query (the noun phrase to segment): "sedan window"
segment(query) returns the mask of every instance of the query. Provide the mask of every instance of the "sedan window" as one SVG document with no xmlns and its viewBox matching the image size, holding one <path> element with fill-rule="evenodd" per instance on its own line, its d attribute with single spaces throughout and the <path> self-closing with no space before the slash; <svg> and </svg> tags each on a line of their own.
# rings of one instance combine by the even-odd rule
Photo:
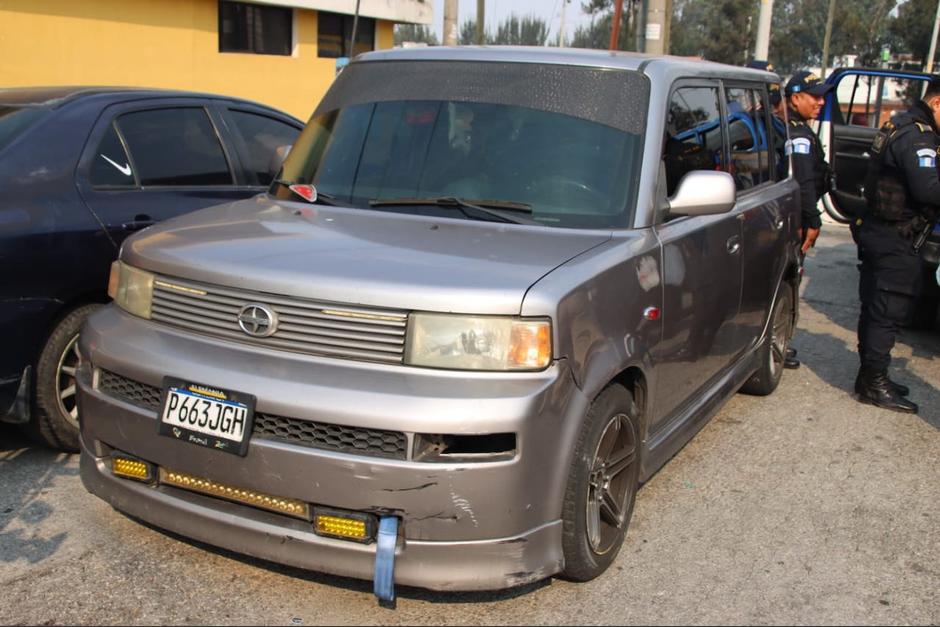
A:
<svg viewBox="0 0 940 627">
<path fill-rule="evenodd" d="M 96 187 L 127 187 L 135 185 L 135 180 L 130 161 L 115 128 L 112 123 L 107 130 L 94 154 L 90 178 L 92 185 Z"/>
<path fill-rule="evenodd" d="M 49 111 L 44 107 L 21 107 L 0 105 L 0 149 L 1 149 L 18 137 L 26 129 L 36 121 L 47 115 Z"/>
<path fill-rule="evenodd" d="M 247 149 L 248 167 L 256 176 L 260 185 L 268 186 L 279 170 L 283 161 L 301 130 L 270 117 L 242 111 L 230 111 L 233 120 L 245 143 Z"/>
<path fill-rule="evenodd" d="M 135 163 L 142 186 L 209 186 L 233 184 L 233 179 L 221 145 L 211 121 L 203 108 L 186 108 L 160 109 L 141 111 L 125 114 L 119 117 L 117 124 L 127 143 L 131 156 Z"/>
</svg>

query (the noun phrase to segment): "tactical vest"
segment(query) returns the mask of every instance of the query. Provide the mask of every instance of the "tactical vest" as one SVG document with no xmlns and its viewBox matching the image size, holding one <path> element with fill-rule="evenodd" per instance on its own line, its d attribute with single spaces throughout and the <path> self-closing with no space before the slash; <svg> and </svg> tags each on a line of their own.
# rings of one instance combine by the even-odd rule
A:
<svg viewBox="0 0 940 627">
<path fill-rule="evenodd" d="M 904 131 L 919 123 L 910 117 L 903 116 L 899 124 L 889 121 L 883 125 L 874 139 L 870 149 L 871 155 L 865 183 L 865 195 L 871 215 L 889 222 L 900 222 L 909 218 L 908 195 L 902 172 L 895 167 L 885 162 L 892 142 Z"/>
</svg>

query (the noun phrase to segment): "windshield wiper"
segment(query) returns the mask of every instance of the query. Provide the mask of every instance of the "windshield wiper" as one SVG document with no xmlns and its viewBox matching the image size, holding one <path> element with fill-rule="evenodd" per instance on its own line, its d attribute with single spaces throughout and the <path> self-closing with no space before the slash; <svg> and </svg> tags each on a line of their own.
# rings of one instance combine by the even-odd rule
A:
<svg viewBox="0 0 940 627">
<path fill-rule="evenodd" d="M 466 217 L 473 219 L 486 219 L 490 217 L 494 217 L 501 221 L 518 224 L 538 224 L 532 220 L 508 216 L 503 212 L 514 212 L 531 214 L 533 210 L 530 204 L 517 202 L 487 199 L 467 199 L 449 196 L 440 197 L 414 198 L 379 198 L 370 200 L 369 204 L 373 207 L 415 205 L 427 205 L 458 208 Z"/>
<path fill-rule="evenodd" d="M 316 193 L 317 199 L 313 202 L 331 206 L 342 206 L 332 195 L 321 192 L 318 189 Z M 276 184 L 284 187 L 290 189 L 290 186 L 297 184 L 297 183 L 281 179 L 273 179 L 271 184 Z M 297 193 L 292 191 L 292 193 Z"/>
</svg>

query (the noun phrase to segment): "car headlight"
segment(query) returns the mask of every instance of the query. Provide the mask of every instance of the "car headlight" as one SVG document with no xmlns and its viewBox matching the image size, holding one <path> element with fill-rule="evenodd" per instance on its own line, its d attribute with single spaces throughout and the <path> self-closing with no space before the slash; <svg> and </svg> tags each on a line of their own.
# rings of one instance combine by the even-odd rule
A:
<svg viewBox="0 0 940 627">
<path fill-rule="evenodd" d="M 550 320 L 510 317 L 463 316 L 439 314 L 412 314 L 410 318 L 409 335 L 405 360 L 408 365 L 460 370 L 509 371 L 542 370 L 550 364 L 552 357 Z"/>
<path fill-rule="evenodd" d="M 119 307 L 130 313 L 147 319 L 151 318 L 151 310 L 154 278 L 154 274 L 132 267 L 119 260 L 112 263 L 108 289 L 108 294 Z"/>
</svg>

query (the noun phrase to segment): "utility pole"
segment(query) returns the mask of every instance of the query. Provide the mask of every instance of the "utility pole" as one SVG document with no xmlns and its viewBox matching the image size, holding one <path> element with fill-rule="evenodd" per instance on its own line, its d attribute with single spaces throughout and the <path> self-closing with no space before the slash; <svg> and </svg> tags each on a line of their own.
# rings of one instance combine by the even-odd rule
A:
<svg viewBox="0 0 940 627">
<path fill-rule="evenodd" d="M 670 54 L 671 38 L 671 28 L 673 13 L 673 0 L 665 0 L 664 9 L 664 14 L 663 37 L 662 50 L 663 54 Z"/>
<path fill-rule="evenodd" d="M 623 0 L 614 0 L 615 4 L 615 9 L 612 23 L 611 36 L 609 47 L 609 51 L 615 51 L 619 49 L 619 40 L 620 24 L 622 16 L 623 4 Z"/>
<path fill-rule="evenodd" d="M 485 33 L 485 0 L 477 0 L 476 34 L 475 44 L 482 45 L 486 42 L 484 41 Z"/>
<path fill-rule="evenodd" d="M 936 51 L 938 36 L 938 28 L 940 28 L 940 0 L 938 0 L 938 4 L 933 31 L 931 43 L 925 71 L 928 73 L 933 73 L 934 58 Z"/>
<path fill-rule="evenodd" d="M 635 40 L 634 49 L 639 52 L 644 52 L 645 32 L 645 24 L 648 0 L 640 0 L 638 3 L 634 1 L 634 34 Z"/>
<path fill-rule="evenodd" d="M 458 18 L 458 0 L 444 0 L 443 33 L 443 44 L 446 46 L 456 46 L 458 43 L 458 28 L 457 24 Z"/>
<path fill-rule="evenodd" d="M 350 48 L 348 56 L 351 57 L 355 56 L 355 47 L 357 34 L 359 13 L 360 11 L 360 0 L 357 0 L 352 29 L 351 36 Z"/>
<path fill-rule="evenodd" d="M 564 47 L 566 44 L 566 35 L 565 31 L 566 25 L 566 7 L 569 0 L 562 0 L 560 24 L 558 42 L 558 47 Z"/>
<path fill-rule="evenodd" d="M 822 62 L 821 73 L 821 78 L 825 81 L 828 62 L 831 36 L 835 10 L 836 0 L 829 0 L 829 7 L 824 42 Z"/>
<path fill-rule="evenodd" d="M 774 0 L 761 0 L 761 4 L 758 25 L 757 40 L 755 48 L 754 59 L 758 61 L 769 61 L 769 43 L 772 20 L 773 6 Z"/>
<path fill-rule="evenodd" d="M 666 49 L 665 39 L 667 25 L 667 4 L 666 0 L 648 0 L 647 6 L 645 36 L 645 43 L 644 52 L 651 54 L 666 54 Z"/>
</svg>

